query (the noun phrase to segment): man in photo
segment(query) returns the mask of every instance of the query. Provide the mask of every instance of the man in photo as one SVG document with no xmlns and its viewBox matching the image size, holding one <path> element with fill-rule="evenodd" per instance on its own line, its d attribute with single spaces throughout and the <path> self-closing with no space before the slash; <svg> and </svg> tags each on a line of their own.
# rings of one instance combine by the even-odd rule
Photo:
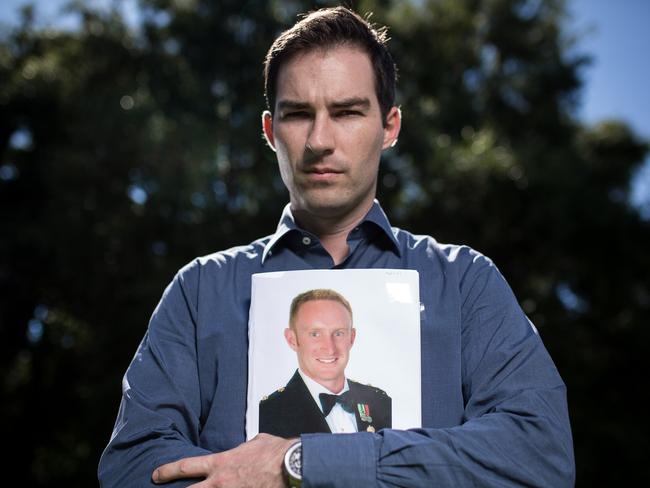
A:
<svg viewBox="0 0 650 488">
<path fill-rule="evenodd" d="M 346 378 L 345 371 L 356 334 L 351 306 L 342 295 L 331 289 L 315 289 L 299 294 L 291 302 L 289 326 L 283 332 L 289 346 L 296 352 L 299 367 L 286 386 L 263 398 L 259 405 L 259 431 L 287 438 L 299 436 L 304 433 L 346 433 L 363 431 L 374 432 L 380 429 L 391 427 L 391 398 L 381 389 L 361 384 Z"/>
</svg>

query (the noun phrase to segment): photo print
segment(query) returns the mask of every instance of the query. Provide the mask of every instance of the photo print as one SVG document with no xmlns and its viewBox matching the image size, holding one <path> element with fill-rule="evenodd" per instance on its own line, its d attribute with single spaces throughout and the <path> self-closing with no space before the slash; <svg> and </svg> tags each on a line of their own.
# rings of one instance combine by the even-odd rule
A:
<svg viewBox="0 0 650 488">
<path fill-rule="evenodd" d="M 420 321 L 419 278 L 417 271 L 394 269 L 355 269 L 351 270 L 310 270 L 253 274 L 249 328 L 249 365 L 246 427 L 248 440 L 260 432 L 293 438 L 303 433 L 375 431 L 385 428 L 407 429 L 421 427 Z"/>
</svg>

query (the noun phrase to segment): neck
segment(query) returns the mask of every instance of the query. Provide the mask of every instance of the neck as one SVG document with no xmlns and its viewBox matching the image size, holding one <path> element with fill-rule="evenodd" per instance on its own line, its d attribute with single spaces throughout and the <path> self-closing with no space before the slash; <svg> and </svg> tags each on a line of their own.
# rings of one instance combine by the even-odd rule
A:
<svg viewBox="0 0 650 488">
<path fill-rule="evenodd" d="M 343 378 L 340 382 L 327 386 L 323 385 L 329 389 L 332 393 L 337 395 L 341 393 L 343 389 L 345 384 L 344 380 Z"/>
<path fill-rule="evenodd" d="M 319 379 L 313 377 L 307 373 L 299 366 L 299 371 L 304 381 L 312 393 L 314 394 L 310 385 L 309 381 L 311 381 L 326 389 L 333 394 L 340 394 L 345 386 L 345 375 L 331 380 L 327 380 Z"/>
<path fill-rule="evenodd" d="M 372 206 L 372 200 L 366 209 L 365 206 L 361 211 L 341 217 L 337 216 L 328 217 L 318 216 L 305 210 L 298 210 L 292 209 L 294 217 L 299 226 L 317 236 L 320 240 L 321 244 L 330 255 L 336 266 L 344 261 L 349 252 L 349 247 L 347 242 L 347 238 L 349 234 L 363 219 Z"/>
</svg>

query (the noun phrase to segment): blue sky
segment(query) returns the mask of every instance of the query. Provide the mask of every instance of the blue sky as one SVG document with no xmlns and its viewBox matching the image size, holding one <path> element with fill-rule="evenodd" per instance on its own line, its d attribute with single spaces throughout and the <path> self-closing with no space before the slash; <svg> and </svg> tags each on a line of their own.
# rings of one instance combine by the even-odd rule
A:
<svg viewBox="0 0 650 488">
<path fill-rule="evenodd" d="M 650 141 L 650 94 L 648 88 L 650 77 L 650 64 L 647 53 L 650 48 L 650 30 L 646 27 L 650 19 L 650 0 L 568 0 L 569 9 L 573 16 L 568 27 L 581 35 L 577 50 L 593 56 L 593 64 L 583 72 L 585 83 L 582 96 L 582 105 L 577 115 L 587 124 L 594 124 L 601 120 L 614 118 L 625 121 L 643 138 Z M 55 23 L 61 27 L 74 28 L 74 19 L 60 15 L 60 8 L 69 0 L 34 0 L 37 7 L 37 17 L 42 25 Z M 643 168 L 635 178 L 632 195 L 632 200 L 639 205 L 644 205 L 645 218 L 650 218 L 650 155 Z M 17 9 L 21 6 L 32 2 L 28 0 L 0 0 L 0 22 L 12 24 L 18 20 Z M 85 0 L 89 4 L 106 6 L 117 3 L 128 20 L 135 22 L 137 18 L 137 0 Z"/>
<path fill-rule="evenodd" d="M 650 47 L 650 32 L 647 27 L 650 20 L 650 0 L 574 0 L 570 3 L 574 18 L 573 25 L 584 34 L 579 44 L 580 50 L 592 54 L 594 58 L 592 66 L 585 71 L 587 83 L 583 98 L 583 107 L 580 115 L 588 122 L 593 122 L 610 117 L 622 119 L 631 124 L 636 131 L 650 138 L 650 98 L 647 87 L 650 76 L 650 64 L 646 53 Z"/>
<path fill-rule="evenodd" d="M 587 123 L 592 124 L 607 118 L 615 118 L 628 122 L 638 135 L 650 141 L 650 93 L 648 89 L 650 77 L 650 63 L 647 58 L 650 47 L 650 31 L 647 26 L 650 19 L 650 0 L 572 0 L 569 5 L 574 17 L 572 26 L 584 34 L 579 42 L 579 50 L 593 55 L 593 63 L 585 72 L 585 86 L 583 90 L 583 105 L 578 115 Z M 650 219 L 650 156 L 635 179 L 632 198 L 639 205 L 644 204 L 644 215 Z"/>
</svg>

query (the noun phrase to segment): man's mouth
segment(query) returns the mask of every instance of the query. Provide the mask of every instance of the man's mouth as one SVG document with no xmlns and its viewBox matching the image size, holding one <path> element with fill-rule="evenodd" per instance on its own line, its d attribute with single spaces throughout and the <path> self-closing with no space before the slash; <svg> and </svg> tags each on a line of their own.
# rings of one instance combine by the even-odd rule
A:
<svg viewBox="0 0 650 488">
<path fill-rule="evenodd" d="M 337 361 L 337 358 L 317 358 L 317 361 L 323 363 L 327 364 L 331 364 Z"/>
<path fill-rule="evenodd" d="M 325 167 L 319 168 L 310 168 L 305 171 L 306 174 L 311 177 L 317 178 L 321 177 L 325 177 L 337 175 L 342 173 L 342 171 L 333 168 Z"/>
<path fill-rule="evenodd" d="M 328 167 L 320 167 L 316 168 L 310 168 L 305 171 L 305 175 L 307 179 L 313 182 L 318 183 L 327 183 L 332 182 L 339 179 L 340 175 L 342 175 L 343 171 Z"/>
<path fill-rule="evenodd" d="M 313 168 L 308 170 L 309 173 L 322 174 L 326 174 L 333 173 L 337 174 L 343 172 L 339 170 L 334 168 L 326 167 L 316 167 L 318 168 Z"/>
</svg>

